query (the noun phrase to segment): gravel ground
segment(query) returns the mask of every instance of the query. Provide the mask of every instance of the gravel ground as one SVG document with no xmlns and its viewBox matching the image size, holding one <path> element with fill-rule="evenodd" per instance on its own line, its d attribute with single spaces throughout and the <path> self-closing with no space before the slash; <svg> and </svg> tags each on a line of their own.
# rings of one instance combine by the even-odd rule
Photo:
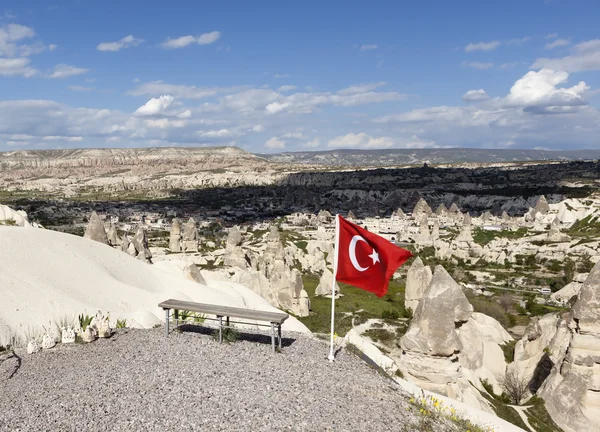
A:
<svg viewBox="0 0 600 432">
<path fill-rule="evenodd" d="M 270 345 L 252 340 L 239 340 L 230 344 L 219 344 L 209 335 L 198 333 L 174 333 L 166 340 L 162 329 L 144 330 L 119 330 L 112 338 L 85 345 L 77 344 L 62 346 L 34 355 L 20 354 L 0 362 L 0 431 L 149 431 L 153 430 L 260 431 L 294 430 L 303 431 L 420 431 L 418 414 L 410 411 L 407 398 L 393 382 L 378 373 L 353 354 L 342 350 L 332 365 L 326 360 L 328 346 L 322 341 L 304 336 L 291 336 L 281 354 L 272 354 Z M 439 425 L 431 430 L 455 430 L 449 425 Z"/>
</svg>

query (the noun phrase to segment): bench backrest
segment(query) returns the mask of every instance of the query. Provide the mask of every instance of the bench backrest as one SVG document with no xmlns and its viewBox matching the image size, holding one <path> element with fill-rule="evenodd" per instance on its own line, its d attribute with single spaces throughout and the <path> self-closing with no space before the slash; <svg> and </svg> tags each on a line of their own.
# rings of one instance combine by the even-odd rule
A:
<svg viewBox="0 0 600 432">
<path fill-rule="evenodd" d="M 164 309 L 185 310 L 194 312 L 227 317 L 233 317 L 252 320 L 269 322 L 279 324 L 283 323 L 290 315 L 282 312 L 272 312 L 233 307 L 216 305 L 169 299 L 157 305 Z"/>
</svg>

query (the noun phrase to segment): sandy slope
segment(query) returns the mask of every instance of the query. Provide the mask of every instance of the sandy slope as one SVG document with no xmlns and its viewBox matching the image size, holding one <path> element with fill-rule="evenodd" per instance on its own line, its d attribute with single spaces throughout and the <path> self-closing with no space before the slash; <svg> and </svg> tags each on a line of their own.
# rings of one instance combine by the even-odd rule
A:
<svg viewBox="0 0 600 432">
<path fill-rule="evenodd" d="M 75 236 L 42 229 L 29 229 L 0 226 L 0 344 L 4 343 L 10 332 L 23 335 L 28 332 L 38 333 L 51 321 L 85 312 L 91 315 L 98 309 L 109 313 L 112 320 L 125 318 L 131 326 L 148 327 L 162 321 L 163 311 L 156 306 L 162 300 L 173 298 L 265 310 L 276 310 L 262 298 L 241 285 L 221 282 L 204 286 L 186 278 L 177 268 L 166 265 L 149 265 L 105 245 Z M 307 331 L 306 327 L 291 317 L 286 323 L 288 330 Z"/>
</svg>

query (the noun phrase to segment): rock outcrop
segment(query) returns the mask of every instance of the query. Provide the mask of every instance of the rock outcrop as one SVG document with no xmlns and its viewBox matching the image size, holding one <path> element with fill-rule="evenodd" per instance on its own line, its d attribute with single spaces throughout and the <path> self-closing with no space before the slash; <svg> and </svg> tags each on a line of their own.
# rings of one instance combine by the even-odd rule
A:
<svg viewBox="0 0 600 432">
<path fill-rule="evenodd" d="M 550 210 L 549 204 L 548 203 L 544 195 L 541 195 L 537 201 L 534 208 L 535 211 L 543 215 L 547 214 Z"/>
<path fill-rule="evenodd" d="M 327 268 L 325 268 L 320 278 L 319 284 L 316 288 L 315 293 L 316 296 L 331 296 L 332 292 L 333 277 L 333 273 Z M 336 281 L 335 286 L 335 290 L 336 296 L 340 291 L 339 286 Z"/>
<path fill-rule="evenodd" d="M 417 257 L 412 264 L 407 273 L 406 279 L 405 300 L 405 307 L 411 309 L 415 312 L 424 292 L 431 282 L 433 276 L 430 267 L 424 265 L 420 257 Z"/>
<path fill-rule="evenodd" d="M 199 244 L 198 232 L 196 222 L 193 218 L 190 218 L 187 223 L 183 226 L 182 241 L 182 252 L 197 252 Z"/>
<path fill-rule="evenodd" d="M 172 221 L 171 230 L 170 229 L 169 247 L 170 251 L 176 253 L 181 251 L 181 226 L 180 222 L 178 218 L 174 218 Z"/>
<path fill-rule="evenodd" d="M 554 421 L 567 432 L 590 432 L 600 430 L 600 263 L 597 263 L 582 286 L 573 309 L 560 320 L 548 350 L 551 356 L 552 368 L 550 374 L 541 387 L 538 394 L 545 399 L 547 408 Z"/>
<path fill-rule="evenodd" d="M 114 223 L 111 223 L 111 224 L 107 233 L 108 243 L 111 246 L 116 248 L 117 247 L 121 245 L 121 240 L 118 235 L 117 229 Z"/>
<path fill-rule="evenodd" d="M 420 198 L 413 210 L 412 215 L 415 220 L 420 220 L 423 215 L 430 216 L 433 212 L 431 208 L 424 198 Z"/>
<path fill-rule="evenodd" d="M 83 237 L 91 240 L 99 242 L 105 244 L 110 244 L 108 238 L 103 222 L 94 210 L 91 214 Z"/>
<path fill-rule="evenodd" d="M 148 243 L 146 231 L 141 225 L 129 245 L 128 251 L 131 255 L 136 257 L 141 260 L 152 263 L 152 254 L 148 247 Z"/>
<path fill-rule="evenodd" d="M 19 227 L 30 227 L 31 225 L 28 220 L 27 212 L 21 211 L 17 211 L 5 205 L 0 204 L 0 225 L 9 225 L 13 224 Z"/>
</svg>

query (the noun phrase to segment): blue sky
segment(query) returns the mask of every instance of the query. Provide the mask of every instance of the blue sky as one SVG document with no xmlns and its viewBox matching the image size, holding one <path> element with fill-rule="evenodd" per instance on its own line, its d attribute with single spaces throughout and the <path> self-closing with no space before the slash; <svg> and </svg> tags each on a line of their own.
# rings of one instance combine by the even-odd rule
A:
<svg viewBox="0 0 600 432">
<path fill-rule="evenodd" d="M 0 6 L 0 151 L 44 148 L 236 145 L 254 152 L 268 152 L 357 148 L 483 147 L 492 148 L 600 148 L 600 51 L 599 8 L 596 1 L 537 0 L 492 2 L 484 1 L 321 2 L 173 1 L 46 1 L 4 0 Z"/>
</svg>

